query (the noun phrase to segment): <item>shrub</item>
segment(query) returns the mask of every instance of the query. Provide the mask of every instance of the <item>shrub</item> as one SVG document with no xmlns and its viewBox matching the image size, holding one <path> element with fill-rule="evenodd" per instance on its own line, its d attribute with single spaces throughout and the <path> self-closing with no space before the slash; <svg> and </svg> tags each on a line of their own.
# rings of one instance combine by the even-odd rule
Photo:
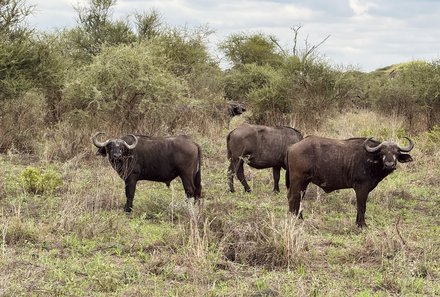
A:
<svg viewBox="0 0 440 297">
<path fill-rule="evenodd" d="M 184 81 L 177 78 L 162 66 L 166 62 L 164 57 L 160 57 L 147 45 L 139 44 L 131 46 L 104 47 L 99 55 L 95 56 L 91 64 L 78 69 L 69 79 L 71 83 L 67 84 L 64 93 L 67 110 L 83 110 L 96 117 L 115 123 L 120 131 L 127 130 L 131 131 L 137 130 L 140 125 L 149 126 L 157 123 L 161 123 L 165 120 L 162 114 L 169 111 L 171 106 L 181 107 L 186 105 L 185 97 L 186 85 Z"/>
<path fill-rule="evenodd" d="M 62 184 L 61 176 L 58 172 L 53 169 L 49 168 L 43 172 L 38 168 L 30 166 L 23 170 L 20 174 L 19 178 L 23 188 L 26 192 L 34 194 L 54 193 L 57 188 Z"/>
<path fill-rule="evenodd" d="M 239 65 L 248 64 L 267 65 L 278 66 L 282 60 L 282 54 L 278 52 L 276 38 L 272 36 L 267 36 L 261 33 L 249 34 L 240 33 L 230 35 L 226 40 L 219 45 L 220 49 L 224 52 L 226 56 L 235 66 Z"/>
<path fill-rule="evenodd" d="M 2 136 L 0 139 L 0 151 L 3 152 L 13 149 L 23 152 L 31 153 L 35 151 L 35 147 L 37 143 L 36 139 L 44 128 L 45 101 L 42 95 L 34 92 L 29 92 L 15 99 L 8 100 L 4 102 L 0 102 L 0 135 Z"/>
</svg>

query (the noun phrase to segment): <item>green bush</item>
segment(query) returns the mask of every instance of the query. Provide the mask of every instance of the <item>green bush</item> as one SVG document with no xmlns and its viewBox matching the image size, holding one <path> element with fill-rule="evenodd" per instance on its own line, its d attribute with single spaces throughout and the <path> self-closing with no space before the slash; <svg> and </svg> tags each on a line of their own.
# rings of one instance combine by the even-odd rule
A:
<svg viewBox="0 0 440 297">
<path fill-rule="evenodd" d="M 260 66 L 269 65 L 276 67 L 282 63 L 283 58 L 283 54 L 279 52 L 276 39 L 274 36 L 270 36 L 260 33 L 250 34 L 240 33 L 230 35 L 227 39 L 220 44 L 219 47 L 225 54 L 228 59 L 236 66 L 248 64 L 255 64 Z"/>
<path fill-rule="evenodd" d="M 47 193 L 49 194 L 54 193 L 56 189 L 60 187 L 62 183 L 61 175 L 55 170 L 51 168 L 46 169 L 43 173 L 39 168 L 29 166 L 23 170 L 20 174 L 19 179 L 24 190 L 29 193 L 36 194 L 43 194 Z"/>
<path fill-rule="evenodd" d="M 170 106 L 186 106 L 185 96 L 187 89 L 185 81 L 179 79 L 163 67 L 166 62 L 166 58 L 159 55 L 149 46 L 144 43 L 131 46 L 123 45 L 103 48 L 100 54 L 94 57 L 92 63 L 81 68 L 71 74 L 70 81 L 64 89 L 65 102 L 68 110 L 83 110 L 118 124 L 121 130 L 135 130 L 146 121 L 160 121 L 165 120 L 163 116 L 153 118 L 160 112 L 170 111 Z"/>
<path fill-rule="evenodd" d="M 250 92 L 255 92 L 260 89 L 272 86 L 274 82 L 278 80 L 279 74 L 275 69 L 269 66 L 261 66 L 254 64 L 247 64 L 230 71 L 225 77 L 225 97 L 229 100 L 241 102 L 248 102 Z M 258 101 L 257 99 L 252 101 Z"/>
</svg>

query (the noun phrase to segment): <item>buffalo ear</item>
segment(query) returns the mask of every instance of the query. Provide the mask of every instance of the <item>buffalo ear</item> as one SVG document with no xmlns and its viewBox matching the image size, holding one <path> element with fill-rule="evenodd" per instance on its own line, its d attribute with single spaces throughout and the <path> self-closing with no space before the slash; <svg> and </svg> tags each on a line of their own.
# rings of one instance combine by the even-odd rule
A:
<svg viewBox="0 0 440 297">
<path fill-rule="evenodd" d="M 397 156 L 397 160 L 401 163 L 405 163 L 413 161 L 412 157 L 408 154 L 400 154 Z"/>
<path fill-rule="evenodd" d="M 106 148 L 107 147 L 102 147 L 100 148 L 99 148 L 96 154 L 96 155 L 100 155 L 104 157 L 107 155 Z"/>
</svg>

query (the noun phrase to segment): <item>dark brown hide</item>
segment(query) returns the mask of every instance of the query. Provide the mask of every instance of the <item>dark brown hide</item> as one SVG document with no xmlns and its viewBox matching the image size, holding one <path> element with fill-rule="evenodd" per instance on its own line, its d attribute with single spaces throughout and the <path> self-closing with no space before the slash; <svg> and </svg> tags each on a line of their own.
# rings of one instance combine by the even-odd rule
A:
<svg viewBox="0 0 440 297">
<path fill-rule="evenodd" d="M 230 164 L 228 171 L 230 192 L 235 192 L 233 181 L 235 174 L 241 182 L 246 192 L 250 192 L 251 190 L 245 179 L 243 166 L 245 162 L 250 166 L 257 169 L 269 168 L 273 168 L 274 187 L 273 190 L 279 192 L 279 186 L 280 172 L 281 168 L 286 169 L 285 157 L 288 146 L 297 142 L 303 138 L 302 134 L 294 128 L 281 126 L 277 127 L 271 127 L 259 125 L 253 125 L 244 123 L 229 133 L 227 137 L 227 145 L 228 157 Z"/>
<path fill-rule="evenodd" d="M 125 188 L 127 200 L 125 207 L 125 212 L 130 212 L 133 206 L 133 202 L 137 181 L 144 180 L 163 182 L 169 185 L 171 181 L 177 177 L 180 177 L 187 197 L 193 197 L 197 200 L 201 195 L 201 151 L 199 146 L 188 136 L 183 135 L 174 137 L 151 137 L 140 135 L 136 135 L 138 144 L 132 149 L 128 148 L 134 143 L 133 135 L 128 135 L 118 139 L 111 139 L 101 144 L 95 140 L 97 133 L 93 139 L 94 144 L 99 148 L 98 153 L 104 156 L 107 155 L 112 166 L 125 182 Z M 120 145 L 125 143 L 129 145 Z M 105 146 L 99 146 L 105 143 Z"/>
<path fill-rule="evenodd" d="M 397 161 L 403 163 L 412 161 L 411 155 L 402 152 L 408 152 L 414 147 L 411 139 L 409 147 L 405 148 L 400 147 L 394 142 L 386 141 L 381 143 L 371 139 L 361 138 L 353 138 L 345 140 L 338 140 L 312 136 L 305 138 L 300 142 L 289 147 L 287 155 L 288 165 L 288 198 L 290 212 L 301 217 L 300 208 L 300 203 L 309 183 L 314 183 L 328 193 L 338 189 L 353 188 L 356 194 L 357 202 L 357 214 L 356 223 L 359 227 L 366 226 L 364 217 L 368 195 L 386 176 L 395 170 Z"/>
<path fill-rule="evenodd" d="M 228 102 L 228 114 L 232 119 L 232 117 L 240 115 L 247 111 L 246 110 L 246 109 L 243 104 L 242 104 L 238 102 L 230 101 L 232 102 Z"/>
</svg>

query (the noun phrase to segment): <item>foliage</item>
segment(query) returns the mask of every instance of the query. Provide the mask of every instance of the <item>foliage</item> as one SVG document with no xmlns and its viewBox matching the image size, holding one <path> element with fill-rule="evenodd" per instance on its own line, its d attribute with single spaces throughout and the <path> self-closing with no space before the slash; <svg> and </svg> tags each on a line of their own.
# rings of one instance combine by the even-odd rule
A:
<svg viewBox="0 0 440 297">
<path fill-rule="evenodd" d="M 62 181 L 60 173 L 52 168 L 47 168 L 43 171 L 36 167 L 30 166 L 27 167 L 20 173 L 19 178 L 23 187 L 26 192 L 34 194 L 51 194 L 55 192 L 61 185 Z"/>
<path fill-rule="evenodd" d="M 403 81 L 413 89 L 416 97 L 417 98 L 416 103 L 422 110 L 426 118 L 426 124 L 428 129 L 432 128 L 435 124 L 439 122 L 440 118 L 439 114 L 440 110 L 440 91 L 438 87 L 440 84 L 440 60 L 429 63 L 410 63 L 406 69 L 401 71 L 397 79 Z"/>
<path fill-rule="evenodd" d="M 185 81 L 179 79 L 162 66 L 166 62 L 166 58 L 159 56 L 147 45 L 142 43 L 131 46 L 124 45 L 103 48 L 102 52 L 93 59 L 92 63 L 71 74 L 70 83 L 66 85 L 64 92 L 66 106 L 65 110 L 83 110 L 111 118 L 121 129 L 135 130 L 146 115 L 163 109 L 170 103 L 178 106 L 185 98 Z"/>
<path fill-rule="evenodd" d="M 30 30 L 23 25 L 25 18 L 31 14 L 32 14 L 34 7 L 27 4 L 25 0 L 2 0 L 0 3 L 0 34 L 7 39 L 13 39 L 30 33 Z"/>
<path fill-rule="evenodd" d="M 165 31 L 158 37 L 156 41 L 159 51 L 166 56 L 169 62 L 167 65 L 172 72 L 177 76 L 181 77 L 190 74 L 195 69 L 201 65 L 216 64 L 210 57 L 207 49 L 206 40 L 212 32 L 208 27 L 200 27 L 193 30 L 185 27 L 181 29 L 175 28 L 171 28 Z"/>
<path fill-rule="evenodd" d="M 77 47 L 85 52 L 89 56 L 93 56 L 99 53 L 103 45 L 111 45 L 128 44 L 136 40 L 135 36 L 127 22 L 122 20 L 112 20 L 112 7 L 116 5 L 116 0 L 88 0 L 88 6 L 75 8 L 78 14 L 79 23 L 79 27 L 73 30 L 72 34 L 73 40 Z"/>
<path fill-rule="evenodd" d="M 11 99 L 4 102 L 0 102 L 1 109 L 0 110 L 0 151 L 5 152 L 9 150 L 22 152 L 23 153 L 31 153 L 35 152 L 35 147 L 39 140 L 39 136 L 43 134 L 46 128 L 44 118 L 46 110 L 45 100 L 42 94 L 35 92 L 28 92 L 17 98 Z"/>
<path fill-rule="evenodd" d="M 26 1 L 20 0 L 5 0 L 0 3 L 0 101 L 12 98 L 21 94 L 34 86 L 35 76 L 39 76 L 41 60 L 45 58 L 42 49 L 42 45 L 35 41 L 32 37 L 32 30 L 23 25 L 26 18 L 32 13 L 33 7 L 26 5 Z"/>
<path fill-rule="evenodd" d="M 232 62 L 234 67 L 246 64 L 256 64 L 260 66 L 266 65 L 277 66 L 282 62 L 282 54 L 277 52 L 277 42 L 275 37 L 271 36 L 267 36 L 261 33 L 251 34 L 239 33 L 241 34 L 232 34 L 218 46 L 225 54 L 228 59 Z"/>
<path fill-rule="evenodd" d="M 225 77 L 225 96 L 228 100 L 245 102 L 249 101 L 249 93 L 253 90 L 262 88 L 266 86 L 270 86 L 275 80 L 277 73 L 272 67 L 268 66 L 261 66 L 254 64 L 247 64 L 237 68 L 231 69 Z"/>
<path fill-rule="evenodd" d="M 343 74 L 335 70 L 315 52 L 316 46 L 307 49 L 308 45 L 306 42 L 306 53 L 296 50 L 290 56 L 288 50 L 281 48 L 274 37 L 261 34 L 246 35 L 245 34 L 232 35 L 224 42 L 220 44 L 220 48 L 234 65 L 225 76 L 225 97 L 230 100 L 246 102 L 252 109 L 254 121 L 261 123 L 276 124 L 287 124 L 294 119 L 299 125 L 318 125 L 324 117 L 322 113 L 325 109 L 327 116 L 336 107 L 342 108 L 350 95 L 349 91 L 354 85 L 339 83 Z"/>
<path fill-rule="evenodd" d="M 140 13 L 135 13 L 135 24 L 138 38 L 142 40 L 150 40 L 160 35 L 162 30 L 162 22 L 160 13 L 156 10 L 153 9 L 148 12 Z"/>
<path fill-rule="evenodd" d="M 406 117 L 408 126 L 415 130 L 422 130 L 431 128 L 440 121 L 439 113 L 440 109 L 440 93 L 437 88 L 440 82 L 440 63 L 437 61 L 428 62 L 420 61 L 413 61 L 381 69 L 371 74 L 372 78 L 369 83 L 371 90 L 371 99 L 378 110 L 386 114 L 394 114 Z"/>
</svg>

